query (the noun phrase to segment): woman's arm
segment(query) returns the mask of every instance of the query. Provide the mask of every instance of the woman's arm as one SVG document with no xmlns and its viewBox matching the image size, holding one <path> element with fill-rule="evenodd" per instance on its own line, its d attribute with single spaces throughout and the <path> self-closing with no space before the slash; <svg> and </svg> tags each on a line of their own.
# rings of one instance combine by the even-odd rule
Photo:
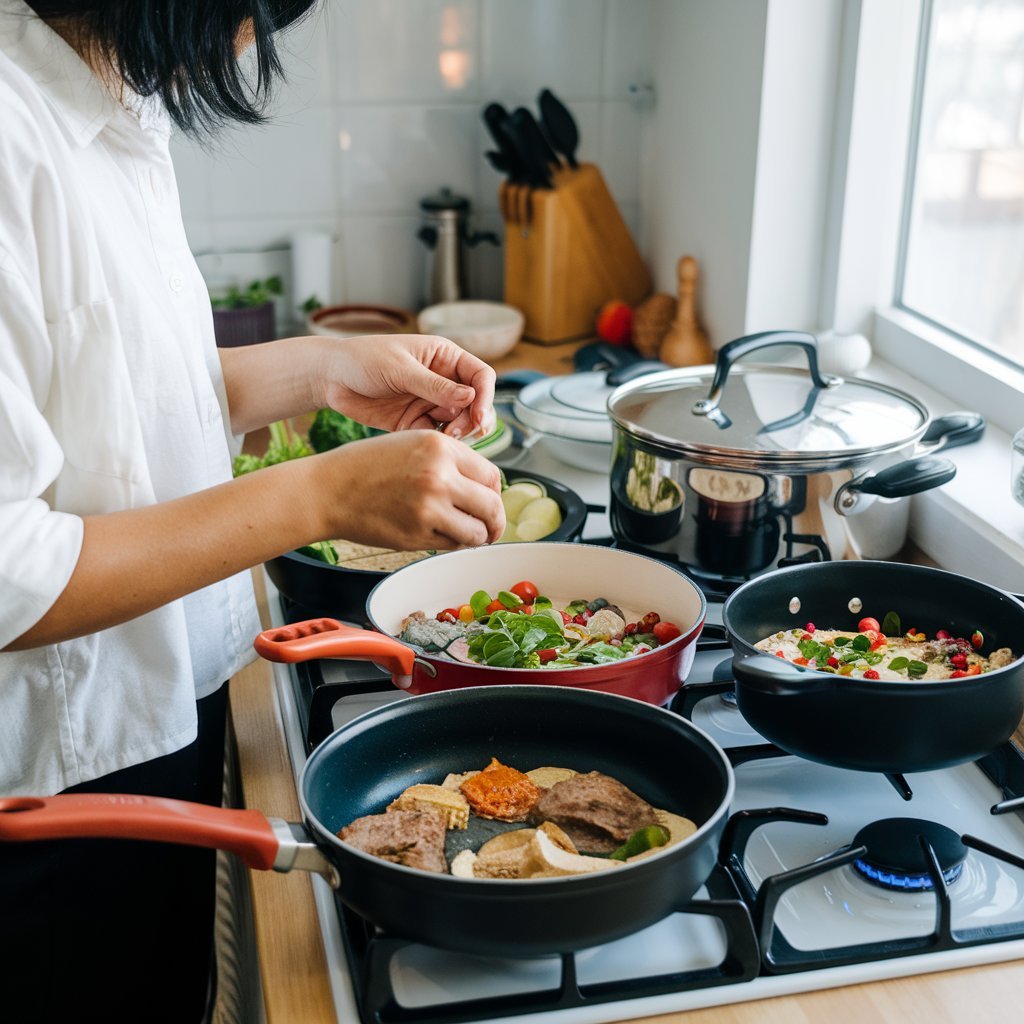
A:
<svg viewBox="0 0 1024 1024">
<path fill-rule="evenodd" d="M 480 544 L 498 539 L 504 527 L 498 469 L 462 443 L 432 431 L 411 431 L 357 442 L 321 455 L 279 464 L 180 499 L 130 511 L 85 517 L 84 539 L 77 565 L 65 589 L 43 618 L 5 649 L 18 650 L 59 642 L 114 626 L 294 548 L 318 540 L 342 537 L 367 544 L 412 550 Z"/>
<path fill-rule="evenodd" d="M 294 338 L 257 345 L 219 350 L 233 433 L 242 433 L 327 405 L 365 424 L 391 431 L 446 424 L 445 432 L 456 438 L 490 429 L 495 375 L 489 366 L 444 338 L 420 335 L 392 335 L 338 339 L 315 337 Z"/>
</svg>

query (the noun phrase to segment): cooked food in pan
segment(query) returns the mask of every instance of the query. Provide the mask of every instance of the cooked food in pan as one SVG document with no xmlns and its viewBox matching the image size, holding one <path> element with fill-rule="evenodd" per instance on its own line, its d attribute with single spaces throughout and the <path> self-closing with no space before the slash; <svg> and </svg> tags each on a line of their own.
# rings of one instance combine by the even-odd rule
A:
<svg viewBox="0 0 1024 1024">
<path fill-rule="evenodd" d="M 894 681 L 955 679 L 978 675 L 1006 666 L 1017 659 L 1009 647 L 998 648 L 984 655 L 984 635 L 976 629 L 969 637 L 954 637 L 949 631 L 939 629 L 932 638 L 914 628 L 903 632 L 899 617 L 894 613 L 888 613 L 880 626 L 876 618 L 867 617 L 860 619 L 857 632 L 816 628 L 812 622 L 803 627 L 778 632 L 757 642 L 755 647 L 801 666 L 857 678 Z"/>
<path fill-rule="evenodd" d="M 549 497 L 543 483 L 531 480 L 521 480 L 509 486 L 502 475 L 502 500 L 506 515 L 506 528 L 499 542 L 530 541 L 543 539 L 558 530 L 563 521 L 561 508 L 553 498 Z M 340 539 L 319 542 L 297 549 L 299 553 L 334 566 L 373 572 L 391 572 L 436 553 L 434 550 L 402 551 L 374 547 Z"/>
<path fill-rule="evenodd" d="M 562 877 L 615 869 L 680 841 L 697 830 L 694 821 L 653 807 L 617 780 L 600 772 L 578 773 L 570 768 L 542 767 L 524 773 L 493 758 L 483 770 L 450 775 L 440 784 L 419 784 L 409 787 L 388 805 L 386 812 L 357 819 L 337 832 L 339 839 L 373 856 L 410 867 L 464 878 L 515 879 Z M 535 827 L 520 827 L 528 821 Z"/>
<path fill-rule="evenodd" d="M 608 602 L 605 598 L 566 600 L 541 596 L 534 582 L 520 581 L 493 598 L 487 591 L 477 591 L 462 606 L 445 608 L 430 617 L 423 611 L 412 612 L 403 622 L 399 639 L 432 653 L 445 652 L 458 660 L 506 668 L 564 668 L 611 662 L 648 652 L 680 636 L 681 631 L 674 623 L 663 621 L 656 611 L 638 615 Z"/>
</svg>

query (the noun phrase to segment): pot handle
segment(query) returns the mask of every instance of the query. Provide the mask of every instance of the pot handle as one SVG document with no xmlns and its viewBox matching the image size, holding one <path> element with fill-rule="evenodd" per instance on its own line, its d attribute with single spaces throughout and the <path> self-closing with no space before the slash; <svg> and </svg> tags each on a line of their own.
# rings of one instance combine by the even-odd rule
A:
<svg viewBox="0 0 1024 1024">
<path fill-rule="evenodd" d="M 752 688 L 760 693 L 777 696 L 793 695 L 821 687 L 828 680 L 823 680 L 820 675 L 778 657 L 764 654 L 733 657 L 732 668 L 734 680 L 743 687 Z"/>
<path fill-rule="evenodd" d="M 955 464 L 948 459 L 932 456 L 925 456 L 894 465 L 874 474 L 868 474 L 850 481 L 839 488 L 834 499 L 834 509 L 841 515 L 849 515 L 855 512 L 860 504 L 860 495 L 865 494 L 890 499 L 905 497 L 944 485 L 953 479 L 957 472 Z"/>
<path fill-rule="evenodd" d="M 787 344 L 797 345 L 803 348 L 807 356 L 811 379 L 817 388 L 832 388 L 842 383 L 842 378 L 820 372 L 817 355 L 817 340 L 811 333 L 796 331 L 768 331 L 736 339 L 723 346 L 718 352 L 714 374 L 708 397 L 696 403 L 692 409 L 694 415 L 711 416 L 718 408 L 728 376 L 734 364 L 742 357 L 769 347 Z"/>
<path fill-rule="evenodd" d="M 968 411 L 958 411 L 938 418 L 932 421 L 918 443 L 917 451 L 930 454 L 949 448 L 970 444 L 980 440 L 984 433 L 986 424 L 984 419 L 979 413 Z"/>
<path fill-rule="evenodd" d="M 292 663 L 323 658 L 337 658 L 369 660 L 394 676 L 411 676 L 415 659 L 415 652 L 397 640 L 380 632 L 345 625 L 335 619 L 321 618 L 270 629 L 260 633 L 254 640 L 254 648 L 260 656 L 270 661 Z"/>
</svg>

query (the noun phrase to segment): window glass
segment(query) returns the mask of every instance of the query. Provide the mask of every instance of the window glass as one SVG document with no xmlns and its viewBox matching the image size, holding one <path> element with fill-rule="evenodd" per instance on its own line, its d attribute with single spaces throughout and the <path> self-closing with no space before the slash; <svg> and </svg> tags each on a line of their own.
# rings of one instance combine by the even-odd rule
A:
<svg viewBox="0 0 1024 1024">
<path fill-rule="evenodd" d="M 1024 366 L 1024 0 L 933 0 L 925 5 L 926 28 L 922 87 L 918 96 L 916 161 L 910 186 L 900 304 Z"/>
</svg>

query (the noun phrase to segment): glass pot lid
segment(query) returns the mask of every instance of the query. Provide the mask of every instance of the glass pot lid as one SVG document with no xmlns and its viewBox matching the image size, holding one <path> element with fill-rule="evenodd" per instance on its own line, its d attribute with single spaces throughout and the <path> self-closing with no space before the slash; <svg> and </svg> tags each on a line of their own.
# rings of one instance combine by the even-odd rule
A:
<svg viewBox="0 0 1024 1024">
<path fill-rule="evenodd" d="M 863 462 L 879 454 L 904 447 L 920 438 L 930 418 L 926 407 L 910 395 L 881 383 L 821 375 L 817 366 L 815 338 L 801 332 L 770 332 L 732 341 L 721 350 L 713 372 L 705 367 L 675 369 L 648 375 L 615 390 L 607 403 L 611 419 L 624 431 L 642 441 L 710 464 L 797 470 L 831 469 Z M 760 364 L 733 366 L 741 356 L 778 344 L 794 344 L 806 349 L 809 369 Z"/>
<path fill-rule="evenodd" d="M 545 377 L 522 388 L 514 401 L 514 412 L 517 419 L 529 428 L 555 437 L 608 444 L 612 438 L 612 426 L 608 416 L 607 402 L 614 389 L 606 383 L 606 371 L 588 371 L 559 376 Z"/>
</svg>

